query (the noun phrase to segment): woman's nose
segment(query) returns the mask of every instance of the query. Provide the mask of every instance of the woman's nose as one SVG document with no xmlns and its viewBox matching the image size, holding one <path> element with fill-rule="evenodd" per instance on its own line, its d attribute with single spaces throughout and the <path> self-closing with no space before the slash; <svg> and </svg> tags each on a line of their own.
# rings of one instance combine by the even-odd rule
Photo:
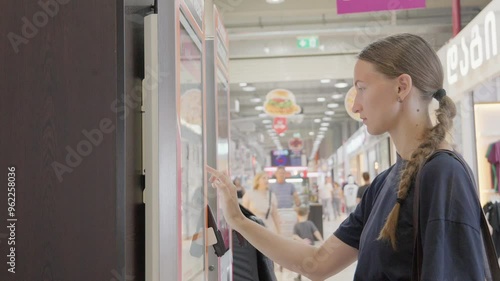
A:
<svg viewBox="0 0 500 281">
<path fill-rule="evenodd" d="M 352 111 L 355 113 L 360 113 L 360 112 L 362 109 L 362 107 L 359 100 L 359 96 L 360 95 L 356 94 L 354 100 L 352 108 Z"/>
</svg>

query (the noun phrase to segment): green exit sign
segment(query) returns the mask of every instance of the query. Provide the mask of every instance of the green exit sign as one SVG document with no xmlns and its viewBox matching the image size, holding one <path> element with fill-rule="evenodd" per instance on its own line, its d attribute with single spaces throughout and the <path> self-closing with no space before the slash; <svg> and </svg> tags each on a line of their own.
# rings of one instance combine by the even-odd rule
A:
<svg viewBox="0 0 500 281">
<path fill-rule="evenodd" d="M 312 36 L 310 37 L 298 37 L 297 40 L 297 47 L 300 48 L 318 48 L 319 46 L 319 41 L 317 36 Z"/>
</svg>

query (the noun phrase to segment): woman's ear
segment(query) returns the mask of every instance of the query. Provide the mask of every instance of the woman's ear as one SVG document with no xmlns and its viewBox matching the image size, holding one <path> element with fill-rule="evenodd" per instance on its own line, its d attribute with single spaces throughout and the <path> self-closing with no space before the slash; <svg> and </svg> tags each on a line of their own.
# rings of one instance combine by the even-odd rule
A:
<svg viewBox="0 0 500 281">
<path fill-rule="evenodd" d="M 409 94 L 412 88 L 412 77 L 407 74 L 402 74 L 397 78 L 398 88 L 398 100 L 399 100 L 403 101 Z"/>
</svg>

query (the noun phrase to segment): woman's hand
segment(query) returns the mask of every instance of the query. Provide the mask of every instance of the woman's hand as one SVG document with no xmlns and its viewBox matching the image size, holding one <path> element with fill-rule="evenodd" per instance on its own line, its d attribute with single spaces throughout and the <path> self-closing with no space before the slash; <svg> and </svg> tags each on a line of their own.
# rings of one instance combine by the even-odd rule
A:
<svg viewBox="0 0 500 281">
<path fill-rule="evenodd" d="M 211 174 L 210 181 L 212 184 L 212 186 L 218 190 L 218 196 L 222 196 L 220 201 L 222 204 L 222 208 L 225 220 L 229 223 L 230 226 L 236 230 L 238 230 L 239 223 L 241 223 L 245 218 L 240 209 L 237 196 L 237 190 L 227 174 L 218 171 L 211 167 L 207 165 L 207 172 Z"/>
</svg>

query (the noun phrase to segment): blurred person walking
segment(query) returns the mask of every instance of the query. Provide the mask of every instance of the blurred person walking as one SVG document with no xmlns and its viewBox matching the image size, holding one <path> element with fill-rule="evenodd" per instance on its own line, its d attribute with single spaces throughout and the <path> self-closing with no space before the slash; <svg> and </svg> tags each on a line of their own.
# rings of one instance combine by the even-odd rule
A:
<svg viewBox="0 0 500 281">
<path fill-rule="evenodd" d="M 312 221 L 308 220 L 309 211 L 309 207 L 301 206 L 296 209 L 298 220 L 294 227 L 293 235 L 293 239 L 297 240 L 309 245 L 315 245 L 315 241 L 323 242 L 323 238 L 321 233 L 319 231 L 316 226 Z M 301 275 L 299 274 L 294 280 L 296 281 L 301 280 Z"/>
<path fill-rule="evenodd" d="M 254 177 L 252 190 L 248 190 L 243 196 L 242 201 L 242 205 L 258 217 L 263 220 L 268 229 L 275 233 L 280 233 L 280 221 L 277 206 L 277 199 L 275 195 L 268 187 L 268 177 L 265 172 L 261 172 Z"/>
<path fill-rule="evenodd" d="M 318 197 L 323 209 L 323 219 L 327 219 L 329 222 L 332 217 L 333 217 L 332 200 L 333 188 L 331 184 L 331 178 L 327 177 L 325 183 L 320 185 L 318 189 Z"/>
<path fill-rule="evenodd" d="M 341 209 L 343 194 L 341 186 L 336 182 L 333 183 L 332 200 L 332 205 L 334 217 L 335 220 L 341 216 Z"/>
<path fill-rule="evenodd" d="M 295 206 L 300 206 L 301 202 L 297 192 L 294 185 L 285 181 L 286 177 L 286 172 L 284 167 L 281 166 L 277 168 L 276 174 L 275 172 L 276 182 L 271 185 L 271 191 L 276 195 L 278 202 L 278 209 L 287 208 L 292 208 Z"/>
<path fill-rule="evenodd" d="M 354 178 L 352 175 L 348 175 L 347 183 L 344 187 L 344 196 L 346 207 L 346 213 L 349 214 L 353 212 L 355 210 L 357 203 L 356 197 L 357 197 L 359 187 L 354 182 Z"/>
<path fill-rule="evenodd" d="M 359 187 L 357 194 L 357 202 L 358 204 L 361 200 L 366 190 L 370 185 L 370 176 L 368 172 L 363 172 L 362 176 L 365 184 L 364 185 Z"/>
</svg>

